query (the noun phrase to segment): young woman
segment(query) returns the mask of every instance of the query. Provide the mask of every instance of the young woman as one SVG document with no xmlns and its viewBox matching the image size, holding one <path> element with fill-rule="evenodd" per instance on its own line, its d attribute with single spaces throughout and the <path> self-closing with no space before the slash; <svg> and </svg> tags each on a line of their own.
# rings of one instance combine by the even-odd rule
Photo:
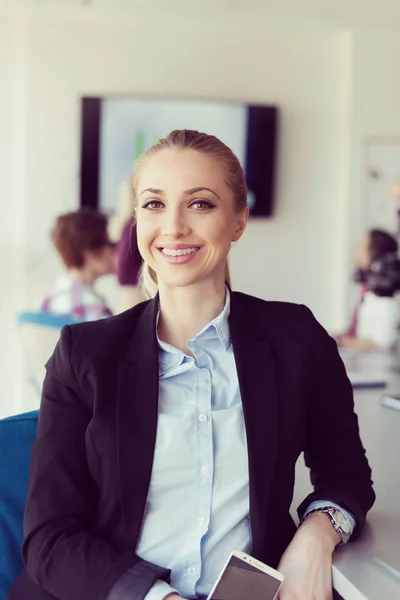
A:
<svg viewBox="0 0 400 600">
<path fill-rule="evenodd" d="M 335 344 L 305 306 L 264 301 L 230 290 L 227 261 L 230 245 L 241 237 L 248 217 L 245 180 L 238 160 L 222 142 L 211 136 L 188 130 L 173 132 L 147 151 L 138 163 L 133 183 L 139 248 L 145 262 L 144 279 L 148 294 L 156 297 L 108 320 L 66 327 L 47 367 L 27 500 L 23 551 L 26 567 L 11 593 L 10 600 L 153 600 L 206 597 L 232 549 L 245 550 L 285 574 L 280 600 L 327 600 L 332 596 L 331 567 L 333 548 L 359 534 L 374 499 L 369 468 L 359 435 L 350 386 Z M 295 463 L 304 450 L 315 490 L 299 507 L 300 526 L 297 530 L 289 512 L 293 494 Z"/>
</svg>

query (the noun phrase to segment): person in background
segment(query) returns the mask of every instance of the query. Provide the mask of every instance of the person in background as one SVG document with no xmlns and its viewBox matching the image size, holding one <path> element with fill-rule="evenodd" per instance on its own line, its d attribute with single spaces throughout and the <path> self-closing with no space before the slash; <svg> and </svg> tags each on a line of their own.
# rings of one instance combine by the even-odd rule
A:
<svg viewBox="0 0 400 600">
<path fill-rule="evenodd" d="M 246 181 L 239 160 L 225 144 L 214 136 L 188 130 L 174 131 L 145 152 L 136 164 L 133 185 L 139 249 L 144 260 L 143 283 L 148 300 L 108 320 L 64 326 L 59 342 L 46 367 L 36 442 L 33 447 L 24 523 L 23 557 L 25 566 L 8 600 L 168 600 L 206 598 L 232 550 L 245 550 L 284 574 L 279 600 L 330 600 L 332 596 L 332 557 L 335 547 L 359 536 L 374 498 L 370 470 L 360 438 L 351 389 L 335 343 L 306 307 L 282 302 L 269 302 L 232 290 L 227 259 L 231 245 L 241 239 L 248 217 Z M 290 515 L 298 457 L 304 452 L 314 489 L 298 507 L 299 528 Z"/>
<path fill-rule="evenodd" d="M 142 258 L 138 249 L 137 240 L 136 224 L 133 215 L 134 211 L 131 181 L 127 180 L 122 183 L 118 205 L 118 210 L 110 217 L 108 229 L 111 239 L 116 242 L 117 258 L 117 268 L 116 273 L 118 282 L 122 292 L 117 312 L 121 312 L 130 308 L 144 299 L 139 282 L 142 263 Z"/>
<path fill-rule="evenodd" d="M 66 274 L 58 278 L 51 292 L 45 298 L 41 306 L 42 311 L 69 316 L 78 320 L 90 321 L 108 317 L 112 315 L 104 299 L 94 288 L 96 281 L 102 276 L 115 273 L 116 267 L 116 256 L 115 245 L 109 239 L 107 229 L 107 216 L 97 211 L 87 208 L 82 209 L 59 216 L 56 220 L 51 232 L 52 242 L 67 270 Z"/>
<path fill-rule="evenodd" d="M 142 264 L 142 258 L 138 250 L 136 224 L 132 215 L 124 225 L 120 239 L 117 245 L 117 276 L 118 282 L 122 288 L 123 293 L 120 308 L 121 311 L 130 308 L 144 299 L 140 287 L 139 282 Z"/>
<path fill-rule="evenodd" d="M 397 304 L 395 298 L 376 295 L 368 286 L 368 273 L 373 262 L 381 260 L 388 254 L 397 253 L 398 245 L 394 237 L 387 232 L 379 229 L 371 229 L 357 244 L 354 254 L 355 270 L 354 279 L 359 285 L 359 296 L 353 311 L 352 319 L 345 333 L 333 336 L 340 347 L 356 349 L 389 349 L 396 339 L 399 317 Z"/>
</svg>

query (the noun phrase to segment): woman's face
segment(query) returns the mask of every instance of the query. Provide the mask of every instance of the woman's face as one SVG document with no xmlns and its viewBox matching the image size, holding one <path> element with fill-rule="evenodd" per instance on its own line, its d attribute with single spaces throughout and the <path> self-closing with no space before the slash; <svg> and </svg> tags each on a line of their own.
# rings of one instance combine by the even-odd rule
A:
<svg viewBox="0 0 400 600">
<path fill-rule="evenodd" d="M 368 271 L 371 265 L 370 240 L 370 236 L 366 235 L 359 241 L 355 248 L 354 255 L 355 264 L 357 268 L 363 271 Z"/>
<path fill-rule="evenodd" d="M 243 232 L 247 221 L 248 213 L 247 208 L 239 213 L 235 209 L 233 194 L 225 182 L 223 165 L 218 161 L 194 150 L 164 149 L 149 157 L 142 166 L 137 186 L 137 232 L 139 249 L 144 259 L 157 274 L 159 285 L 178 287 L 185 286 L 208 280 L 217 282 L 224 281 L 226 259 L 232 242 L 237 241 Z"/>
</svg>

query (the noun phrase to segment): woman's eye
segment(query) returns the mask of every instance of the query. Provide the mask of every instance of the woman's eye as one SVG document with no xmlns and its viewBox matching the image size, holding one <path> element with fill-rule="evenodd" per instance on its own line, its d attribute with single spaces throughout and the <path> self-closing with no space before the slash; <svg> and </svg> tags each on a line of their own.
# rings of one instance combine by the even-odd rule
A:
<svg viewBox="0 0 400 600">
<path fill-rule="evenodd" d="M 143 209 L 156 210 L 162 207 L 163 205 L 160 201 L 156 200 L 150 200 L 146 202 L 145 203 L 142 207 Z"/>
<path fill-rule="evenodd" d="M 195 200 L 189 207 L 193 207 L 197 210 L 202 211 L 209 210 L 215 208 L 215 205 L 207 201 L 203 200 Z"/>
</svg>

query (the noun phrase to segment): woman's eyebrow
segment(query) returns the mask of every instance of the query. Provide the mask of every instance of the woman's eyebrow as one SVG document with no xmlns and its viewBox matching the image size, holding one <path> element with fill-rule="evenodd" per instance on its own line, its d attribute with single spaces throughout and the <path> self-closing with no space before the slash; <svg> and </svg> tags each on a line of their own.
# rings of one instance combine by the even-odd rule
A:
<svg viewBox="0 0 400 600">
<path fill-rule="evenodd" d="M 148 192 L 159 195 L 164 195 L 164 191 L 159 189 L 153 188 L 146 188 L 140 193 L 140 197 L 143 193 Z"/>
<path fill-rule="evenodd" d="M 210 188 L 201 186 L 202 187 L 195 187 L 184 191 L 184 195 L 192 195 L 199 192 L 204 191 L 209 191 L 219 199 L 220 199 L 219 195 L 214 191 Z M 165 192 L 163 190 L 155 188 L 145 188 L 140 194 L 140 196 L 146 192 L 147 192 L 158 195 L 165 195 Z"/>
<path fill-rule="evenodd" d="M 211 189 L 207 187 L 196 187 L 186 190 L 185 190 L 184 194 L 187 195 L 192 195 L 201 191 L 209 191 L 219 199 L 221 199 L 220 198 L 216 192 Z"/>
</svg>

